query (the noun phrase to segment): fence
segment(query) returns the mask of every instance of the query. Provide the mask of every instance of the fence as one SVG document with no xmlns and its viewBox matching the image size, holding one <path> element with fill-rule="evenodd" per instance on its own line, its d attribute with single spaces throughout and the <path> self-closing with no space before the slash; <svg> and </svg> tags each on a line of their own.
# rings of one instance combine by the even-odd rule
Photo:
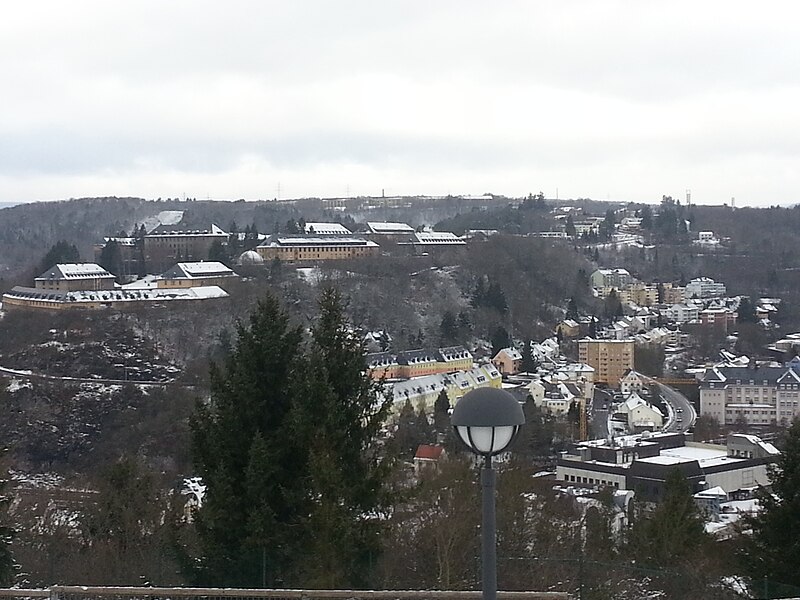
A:
<svg viewBox="0 0 800 600">
<path fill-rule="evenodd" d="M 400 591 L 380 590 L 317 590 L 198 588 L 89 587 L 81 586 L 54 586 L 47 589 L 0 589 L 0 600 L 11 599 L 21 600 L 46 598 L 50 600 L 165 600 L 174 598 L 212 600 L 220 599 L 265 600 L 481 600 L 481 591 L 440 591 L 404 590 Z M 569 600 L 570 596 L 565 592 L 512 592 L 498 591 L 496 600 Z"/>
</svg>

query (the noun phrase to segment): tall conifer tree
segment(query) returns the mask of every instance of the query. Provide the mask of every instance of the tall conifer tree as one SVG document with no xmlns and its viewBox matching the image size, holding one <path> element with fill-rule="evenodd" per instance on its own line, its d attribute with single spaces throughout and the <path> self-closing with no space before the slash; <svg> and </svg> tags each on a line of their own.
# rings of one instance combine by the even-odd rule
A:
<svg viewBox="0 0 800 600">
<path fill-rule="evenodd" d="M 200 555 L 195 574 L 198 584 L 244 586 L 277 585 L 292 578 L 292 566 L 299 549 L 298 524 L 306 511 L 301 446 L 303 442 L 293 431 L 291 414 L 306 371 L 302 349 L 302 333 L 299 327 L 292 326 L 287 315 L 273 296 L 268 296 L 257 305 L 248 322 L 237 324 L 237 340 L 223 367 L 211 365 L 211 397 L 207 404 L 199 404 L 192 420 L 192 441 L 194 462 L 207 487 L 206 497 L 196 520 Z"/>
<path fill-rule="evenodd" d="M 312 329 L 310 340 L 304 342 L 302 330 L 291 325 L 288 316 L 272 295 L 260 302 L 247 323 L 237 325 L 237 341 L 223 367 L 211 367 L 211 401 L 199 405 L 192 422 L 194 459 L 208 490 L 203 507 L 198 511 L 197 530 L 199 541 L 198 582 L 206 585 L 336 587 L 365 584 L 369 566 L 379 551 L 379 513 L 386 501 L 384 489 L 390 466 L 378 455 L 375 441 L 389 409 L 389 399 L 379 401 L 378 386 L 367 374 L 362 337 L 351 327 L 344 314 L 344 303 L 338 291 L 324 290 L 320 296 L 318 317 Z"/>
<path fill-rule="evenodd" d="M 361 586 L 367 583 L 368 567 L 378 555 L 380 523 L 376 516 L 386 505 L 385 485 L 389 471 L 388 460 L 379 456 L 375 442 L 390 408 L 390 399 L 379 396 L 379 388 L 366 372 L 364 338 L 355 331 L 345 316 L 345 302 L 337 289 L 327 288 L 320 295 L 318 317 L 313 327 L 306 392 L 300 396 L 296 421 L 303 428 L 308 450 L 308 473 L 312 503 L 308 524 L 312 532 L 309 556 L 314 559 L 305 561 L 307 580 L 310 585 L 322 587 Z"/>
<path fill-rule="evenodd" d="M 770 467 L 771 489 L 760 488 L 758 498 L 762 510 L 747 523 L 752 528 L 753 534 L 743 553 L 744 566 L 758 582 L 764 578 L 784 584 L 800 587 L 800 573 L 797 568 L 800 560 L 800 422 L 796 419 L 788 431 L 783 449 L 777 464 Z"/>
</svg>

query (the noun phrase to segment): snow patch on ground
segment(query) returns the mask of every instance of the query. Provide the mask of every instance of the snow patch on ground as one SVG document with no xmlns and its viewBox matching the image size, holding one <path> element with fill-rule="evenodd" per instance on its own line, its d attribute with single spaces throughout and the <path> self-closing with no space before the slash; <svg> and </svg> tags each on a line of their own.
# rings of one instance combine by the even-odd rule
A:
<svg viewBox="0 0 800 600">
<path fill-rule="evenodd" d="M 297 268 L 296 271 L 299 278 L 312 285 L 316 285 L 320 283 L 323 279 L 322 272 L 318 267 L 305 267 L 301 268 Z"/>
<path fill-rule="evenodd" d="M 27 473 L 20 471 L 9 470 L 10 480 L 20 487 L 43 489 L 54 489 L 60 487 L 64 481 L 63 477 L 55 473 Z"/>
<path fill-rule="evenodd" d="M 32 389 L 32 384 L 28 381 L 24 382 L 18 379 L 12 379 L 6 388 L 6 391 L 10 393 L 14 393 L 22 389 Z"/>
</svg>

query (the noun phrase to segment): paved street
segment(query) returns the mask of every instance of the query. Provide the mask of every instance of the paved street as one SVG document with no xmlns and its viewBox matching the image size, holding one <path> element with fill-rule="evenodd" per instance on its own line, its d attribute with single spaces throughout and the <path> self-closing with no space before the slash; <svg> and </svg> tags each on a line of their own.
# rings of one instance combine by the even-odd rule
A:
<svg viewBox="0 0 800 600">
<path fill-rule="evenodd" d="M 693 427 L 696 419 L 696 412 L 690 401 L 682 394 L 676 390 L 661 383 L 657 383 L 661 396 L 664 400 L 671 408 L 671 417 L 667 424 L 664 431 L 675 432 L 680 432 L 685 431 Z"/>
</svg>

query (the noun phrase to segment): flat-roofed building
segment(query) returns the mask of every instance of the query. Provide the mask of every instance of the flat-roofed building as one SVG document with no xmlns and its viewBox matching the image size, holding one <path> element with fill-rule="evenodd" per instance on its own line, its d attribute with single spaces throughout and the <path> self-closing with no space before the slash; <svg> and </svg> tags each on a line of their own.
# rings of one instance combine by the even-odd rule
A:
<svg viewBox="0 0 800 600">
<path fill-rule="evenodd" d="M 115 284 L 115 277 L 102 267 L 94 263 L 67 263 L 65 264 L 57 264 L 35 279 L 35 289 L 40 290 L 65 291 L 90 290 L 106 290 L 113 289 Z"/>
<path fill-rule="evenodd" d="M 623 289 L 633 282 L 633 278 L 629 272 L 623 268 L 608 269 L 604 268 L 595 270 L 590 277 L 592 287 L 597 288 L 610 288 Z"/>
<path fill-rule="evenodd" d="M 674 433 L 642 434 L 578 443 L 572 451 L 563 453 L 557 461 L 556 480 L 586 486 L 609 487 L 636 491 L 637 496 L 646 501 L 658 502 L 663 498 L 667 479 L 672 471 L 678 469 L 686 478 L 694 494 L 703 490 L 719 487 L 729 494 L 741 490 L 769 484 L 768 467 L 778 459 L 780 452 L 772 445 L 754 436 L 730 434 L 725 445 L 688 442 L 684 434 Z"/>
<path fill-rule="evenodd" d="M 595 369 L 595 383 L 605 383 L 610 386 L 617 386 L 626 373 L 634 367 L 634 340 L 597 340 L 589 338 L 578 341 L 579 353 L 579 362 L 586 364 Z"/>
<path fill-rule="evenodd" d="M 273 235 L 255 249 L 264 260 L 278 259 L 291 262 L 337 260 L 371 257 L 379 254 L 379 246 L 373 241 L 354 236 L 312 236 L 308 235 L 292 236 L 285 236 Z"/>
<path fill-rule="evenodd" d="M 702 299 L 723 297 L 727 294 L 725 284 L 706 277 L 692 279 L 685 287 L 685 292 L 686 298 L 700 298 Z"/>
<path fill-rule="evenodd" d="M 178 263 L 166 272 L 156 281 L 159 288 L 184 288 L 217 285 L 223 285 L 239 277 L 236 273 L 221 262 L 213 261 L 206 262 L 184 262 Z"/>
</svg>

